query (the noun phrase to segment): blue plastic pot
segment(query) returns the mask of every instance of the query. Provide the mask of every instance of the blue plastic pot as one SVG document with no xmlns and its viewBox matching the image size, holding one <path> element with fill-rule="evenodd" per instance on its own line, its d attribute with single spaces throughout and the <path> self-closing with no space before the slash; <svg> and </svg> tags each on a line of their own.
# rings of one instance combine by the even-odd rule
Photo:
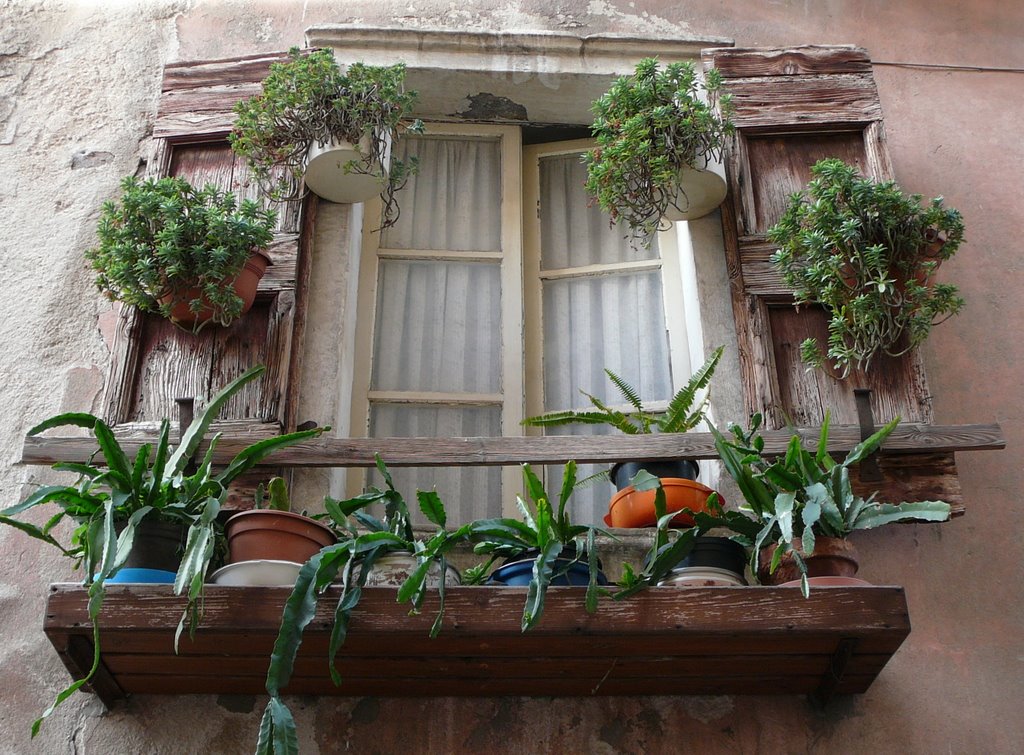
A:
<svg viewBox="0 0 1024 755">
<path fill-rule="evenodd" d="M 507 562 L 493 571 L 489 578 L 488 583 L 510 586 L 528 586 L 532 578 L 535 556 L 524 554 L 511 562 Z M 553 564 L 553 577 L 549 585 L 556 586 L 587 586 L 589 582 L 589 567 L 585 561 L 572 562 L 572 558 L 557 558 Z M 603 572 L 598 571 L 597 582 L 601 585 L 607 585 L 608 581 Z"/>
<path fill-rule="evenodd" d="M 139 583 L 162 584 L 173 584 L 176 577 L 176 572 L 158 569 L 135 567 L 123 567 L 113 576 L 104 581 L 108 584 L 117 583 Z"/>
</svg>

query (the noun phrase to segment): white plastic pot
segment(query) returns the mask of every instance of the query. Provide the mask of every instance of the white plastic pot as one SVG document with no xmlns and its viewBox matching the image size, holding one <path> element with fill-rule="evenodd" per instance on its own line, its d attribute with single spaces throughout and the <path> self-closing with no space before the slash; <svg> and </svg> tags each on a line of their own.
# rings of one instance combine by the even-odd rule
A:
<svg viewBox="0 0 1024 755">
<path fill-rule="evenodd" d="M 351 204 L 364 202 L 381 193 L 390 166 L 391 144 L 388 140 L 383 163 L 377 175 L 368 175 L 352 172 L 346 172 L 345 167 L 351 160 L 360 160 L 360 154 L 350 142 L 334 141 L 321 146 L 314 142 L 307 152 L 304 180 L 307 187 L 321 198 L 337 203 Z M 364 155 L 369 149 L 369 137 L 365 137 L 360 143 Z"/>
<path fill-rule="evenodd" d="M 679 175 L 679 190 L 674 199 L 674 206 L 671 202 L 665 212 L 665 218 L 670 221 L 696 220 L 712 212 L 724 201 L 727 191 L 727 187 L 724 175 L 724 166 L 719 162 L 715 162 L 700 170 L 688 167 L 681 168 Z"/>
<path fill-rule="evenodd" d="M 212 573 L 211 580 L 214 584 L 228 586 L 294 586 L 301 564 L 288 561 L 268 560 L 250 560 L 229 564 Z"/>
</svg>

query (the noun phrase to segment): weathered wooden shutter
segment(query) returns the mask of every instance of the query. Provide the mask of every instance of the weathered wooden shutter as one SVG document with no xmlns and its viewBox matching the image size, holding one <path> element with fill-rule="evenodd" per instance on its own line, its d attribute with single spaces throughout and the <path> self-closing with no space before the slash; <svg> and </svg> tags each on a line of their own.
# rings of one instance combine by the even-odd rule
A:
<svg viewBox="0 0 1024 755">
<path fill-rule="evenodd" d="M 192 397 L 204 399 L 255 363 L 268 365 L 265 375 L 234 397 L 217 422 L 217 430 L 249 437 L 275 434 L 294 427 L 304 316 L 303 290 L 308 273 L 309 254 L 305 254 L 316 205 L 312 201 L 305 206 L 279 206 L 278 228 L 269 253 L 273 263 L 260 283 L 254 308 L 229 328 L 209 326 L 197 335 L 182 331 L 159 316 L 143 314 L 131 307 L 123 308 L 116 335 L 106 399 L 107 418 L 122 430 L 144 429 L 164 417 L 176 417 L 175 398 Z M 224 60 L 169 64 L 165 69 L 160 104 L 154 131 L 154 148 L 147 171 L 150 176 L 181 176 L 199 187 L 209 182 L 245 198 L 260 199 L 256 183 L 251 181 L 247 165 L 233 154 L 226 139 L 233 121 L 232 106 L 240 99 L 257 93 L 271 63 L 285 57 L 283 53 Z"/>
<path fill-rule="evenodd" d="M 860 48 L 807 46 L 791 49 L 719 49 L 704 51 L 704 66 L 717 68 L 736 107 L 737 139 L 726 160 L 730 197 L 723 209 L 729 272 L 748 410 L 763 412 L 770 427 L 783 427 L 788 420 L 798 425 L 819 425 L 827 408 L 836 424 L 857 424 L 858 418 L 853 389 L 870 388 L 874 416 L 887 418 L 899 415 L 905 422 L 930 422 L 933 416 L 921 356 L 915 351 L 898 358 L 876 357 L 868 374 L 856 370 L 842 382 L 820 370 L 807 370 L 799 355 L 799 345 L 806 337 L 826 335 L 827 318 L 822 308 L 793 308 L 792 297 L 768 259 L 774 249 L 764 234 L 783 214 L 791 194 L 801 190 L 810 178 L 810 167 L 821 158 L 837 157 L 857 166 L 862 173 L 884 181 L 893 177 L 884 134 L 881 108 L 868 54 Z"/>
</svg>

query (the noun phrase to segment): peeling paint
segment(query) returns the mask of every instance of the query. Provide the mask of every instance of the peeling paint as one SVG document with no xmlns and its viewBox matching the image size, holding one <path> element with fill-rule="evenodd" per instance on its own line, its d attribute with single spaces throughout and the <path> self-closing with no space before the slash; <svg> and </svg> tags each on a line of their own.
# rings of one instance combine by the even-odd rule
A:
<svg viewBox="0 0 1024 755">
<path fill-rule="evenodd" d="M 473 120 L 496 120 L 529 121 L 526 107 L 504 96 L 497 96 L 488 92 L 482 92 L 468 96 L 468 106 L 456 113 L 457 117 Z"/>
</svg>

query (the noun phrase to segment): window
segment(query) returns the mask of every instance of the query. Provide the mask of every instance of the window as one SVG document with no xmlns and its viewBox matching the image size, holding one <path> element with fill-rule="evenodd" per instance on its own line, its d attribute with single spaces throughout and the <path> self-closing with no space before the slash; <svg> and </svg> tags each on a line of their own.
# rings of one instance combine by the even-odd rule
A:
<svg viewBox="0 0 1024 755">
<path fill-rule="evenodd" d="M 379 234 L 373 231 L 374 208 L 368 206 L 362 239 L 352 433 L 382 436 L 484 436 L 523 433 L 522 416 L 588 404 L 579 387 L 614 402 L 618 399 L 603 372 L 607 366 L 633 384 L 654 408 L 672 396 L 673 375 L 689 378 L 681 277 L 674 234 L 665 234 L 649 249 L 634 249 L 588 199 L 583 186 L 586 170 L 579 157 L 590 144 L 584 140 L 521 146 L 522 134 L 517 127 L 433 124 L 427 136 L 406 138 L 398 148 L 404 157 L 417 156 L 421 170 L 403 190 L 399 223 Z M 401 490 L 437 488 L 455 520 L 514 512 L 514 491 L 521 487 L 518 468 L 393 469 Z M 609 484 L 602 482 L 577 496 L 575 516 L 597 522 L 607 508 Z M 348 494 L 359 492 L 362 475 L 350 475 Z"/>
</svg>

